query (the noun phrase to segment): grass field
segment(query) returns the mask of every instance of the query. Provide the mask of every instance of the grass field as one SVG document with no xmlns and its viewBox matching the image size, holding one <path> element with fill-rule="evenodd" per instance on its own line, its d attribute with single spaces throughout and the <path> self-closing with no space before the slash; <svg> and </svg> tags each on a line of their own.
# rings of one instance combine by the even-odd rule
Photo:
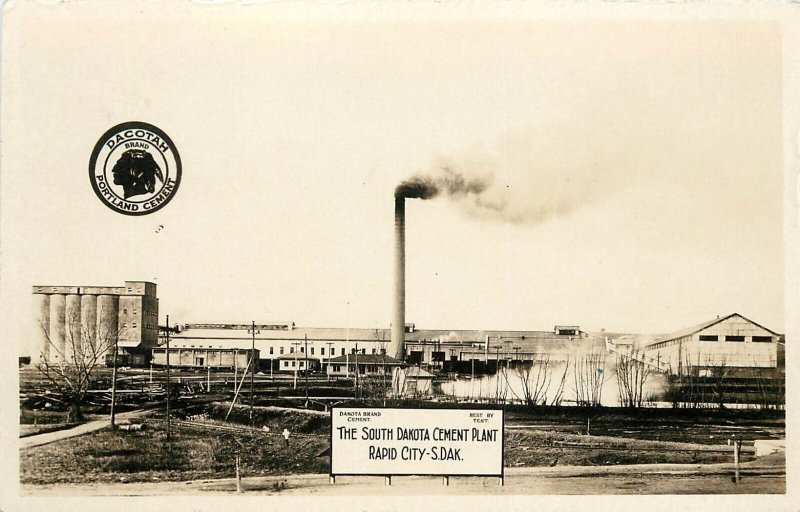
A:
<svg viewBox="0 0 800 512">
<path fill-rule="evenodd" d="M 113 431 L 109 429 L 59 442 L 23 450 L 21 456 L 21 483 L 38 485 L 63 483 L 181 481 L 234 477 L 236 453 L 240 455 L 242 475 L 248 477 L 328 472 L 329 459 L 325 453 L 328 446 L 328 416 L 321 412 L 293 410 L 276 407 L 256 407 L 254 411 L 254 429 L 234 432 L 213 429 L 208 426 L 249 423 L 248 407 L 237 406 L 226 424 L 219 420 L 227 410 L 226 404 L 213 404 L 202 415 L 206 426 L 188 426 L 182 423 L 173 424 L 171 443 L 166 441 L 165 421 L 154 418 L 146 423 L 147 428 L 140 432 Z M 515 468 L 574 465 L 583 466 L 656 463 L 704 463 L 731 462 L 732 454 L 728 446 L 591 435 L 567 432 L 563 429 L 527 427 L 524 423 L 531 420 L 525 417 L 513 419 L 506 432 L 505 457 L 506 467 Z M 279 434 L 285 427 L 293 432 L 288 445 Z M 573 421 L 569 428 L 578 428 Z M 748 453 L 743 460 L 752 458 Z"/>
</svg>

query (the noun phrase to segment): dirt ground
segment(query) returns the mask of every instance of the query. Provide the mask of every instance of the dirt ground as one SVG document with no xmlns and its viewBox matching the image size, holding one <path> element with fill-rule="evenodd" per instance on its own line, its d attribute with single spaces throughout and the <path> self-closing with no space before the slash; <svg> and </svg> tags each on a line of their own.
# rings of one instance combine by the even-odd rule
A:
<svg viewBox="0 0 800 512">
<path fill-rule="evenodd" d="M 451 479 L 446 487 L 440 477 L 393 477 L 390 487 L 382 477 L 338 477 L 332 486 L 327 474 L 301 474 L 266 477 L 247 477 L 242 479 L 242 492 L 248 495 L 361 496 L 418 495 L 454 496 L 463 495 L 604 494 L 782 494 L 786 492 L 785 471 L 781 465 L 782 457 L 777 457 L 775 461 L 763 460 L 743 465 L 741 480 L 737 484 L 732 481 L 733 470 L 730 464 L 710 465 L 638 465 L 607 468 L 598 467 L 514 468 L 507 470 L 503 486 L 498 485 L 498 478 L 464 477 Z M 184 482 L 107 483 L 52 485 L 22 485 L 23 495 L 50 496 L 88 495 L 105 496 L 119 495 L 130 496 L 187 495 L 207 493 L 236 493 L 236 479 L 229 478 L 196 480 Z"/>
</svg>

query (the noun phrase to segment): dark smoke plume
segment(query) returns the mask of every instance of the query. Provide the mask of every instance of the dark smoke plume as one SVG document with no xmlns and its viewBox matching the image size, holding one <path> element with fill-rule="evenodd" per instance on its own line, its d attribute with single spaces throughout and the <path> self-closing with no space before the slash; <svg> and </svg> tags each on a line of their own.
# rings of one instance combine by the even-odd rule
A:
<svg viewBox="0 0 800 512">
<path fill-rule="evenodd" d="M 609 169 L 609 165 L 591 161 L 577 150 L 553 154 L 549 152 L 535 153 L 526 150 L 525 144 L 521 142 L 508 145 L 515 151 L 508 151 L 503 160 L 484 156 L 441 159 L 434 163 L 429 170 L 421 172 L 402 182 L 395 188 L 395 197 L 425 199 L 445 197 L 454 202 L 465 215 L 479 220 L 537 224 L 556 218 L 570 215 L 585 205 L 617 190 L 620 181 Z"/>
<path fill-rule="evenodd" d="M 462 198 L 468 195 L 478 196 L 486 190 L 491 184 L 491 179 L 476 177 L 466 177 L 447 165 L 439 168 L 434 175 L 426 175 L 418 174 L 398 185 L 395 190 L 395 197 L 427 199 L 433 198 L 441 194 L 455 198 Z"/>
</svg>

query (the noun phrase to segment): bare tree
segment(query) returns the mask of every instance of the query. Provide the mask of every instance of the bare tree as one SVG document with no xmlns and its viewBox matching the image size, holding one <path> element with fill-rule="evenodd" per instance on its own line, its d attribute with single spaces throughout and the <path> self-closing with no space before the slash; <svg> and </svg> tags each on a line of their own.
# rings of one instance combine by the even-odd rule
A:
<svg viewBox="0 0 800 512">
<path fill-rule="evenodd" d="M 650 375 L 651 370 L 643 360 L 642 355 L 637 348 L 631 347 L 630 351 L 626 354 L 618 353 L 616 360 L 616 376 L 618 387 L 618 396 L 620 404 L 627 407 L 641 407 L 644 397 L 644 386 Z"/>
<path fill-rule="evenodd" d="M 711 384 L 711 389 L 714 395 L 714 401 L 720 409 L 726 407 L 724 405 L 728 383 L 728 378 L 730 371 L 725 357 L 714 358 L 709 355 L 707 362 Z"/>
<path fill-rule="evenodd" d="M 527 405 L 535 405 L 540 402 L 546 403 L 546 395 L 550 385 L 551 379 L 550 357 L 548 352 L 540 355 L 536 353 L 529 364 L 521 364 L 514 367 L 514 372 L 521 382 L 522 398 Z"/>
<path fill-rule="evenodd" d="M 111 353 L 117 342 L 120 332 L 114 325 L 90 325 L 81 321 L 80 314 L 70 310 L 64 314 L 63 323 L 60 318 L 56 319 L 57 330 L 52 334 L 48 326 L 41 320 L 39 324 L 46 342 L 41 354 L 40 361 L 37 367 L 56 392 L 61 395 L 69 406 L 71 419 L 81 421 L 83 417 L 81 405 L 96 377 L 96 369 L 107 353 Z"/>
<path fill-rule="evenodd" d="M 560 406 L 563 398 L 563 395 L 568 374 L 570 367 L 570 362 L 571 360 L 568 356 L 564 364 L 563 371 L 554 395 L 550 404 L 554 406 Z"/>
<path fill-rule="evenodd" d="M 574 380 L 576 401 L 578 405 L 593 407 L 601 406 L 602 390 L 605 379 L 605 355 L 597 353 L 586 353 L 588 354 L 579 355 L 576 359 L 573 372 Z"/>
</svg>

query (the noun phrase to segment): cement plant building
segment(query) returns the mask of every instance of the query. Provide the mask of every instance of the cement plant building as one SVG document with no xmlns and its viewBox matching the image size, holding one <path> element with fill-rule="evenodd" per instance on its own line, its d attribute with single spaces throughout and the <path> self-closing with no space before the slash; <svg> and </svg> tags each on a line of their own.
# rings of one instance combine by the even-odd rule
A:
<svg viewBox="0 0 800 512">
<path fill-rule="evenodd" d="M 293 322 L 277 322 L 268 324 L 256 324 L 253 332 L 252 324 L 216 323 L 189 323 L 180 325 L 170 336 L 171 351 L 180 353 L 183 358 L 190 357 L 197 361 L 196 366 L 202 366 L 208 360 L 207 351 L 246 350 L 253 345 L 260 352 L 260 369 L 286 370 L 280 361 L 314 359 L 325 368 L 337 359 L 349 355 L 390 357 L 391 329 L 297 327 Z M 603 338 L 591 336 L 575 326 L 558 326 L 548 331 L 457 330 L 417 329 L 414 324 L 405 324 L 406 361 L 413 365 L 419 364 L 452 371 L 481 371 L 514 364 L 519 361 L 531 361 L 546 357 L 553 361 L 569 359 L 577 350 L 601 352 L 605 350 Z M 162 333 L 161 347 L 165 341 Z"/>
<path fill-rule="evenodd" d="M 36 347 L 32 359 L 54 363 L 72 361 L 81 354 L 95 354 L 102 360 L 117 342 L 120 354 L 135 355 L 147 360 L 151 349 L 158 345 L 158 301 L 155 283 L 143 281 L 126 281 L 123 287 L 93 286 L 33 285 L 35 330 L 37 334 Z"/>
</svg>

